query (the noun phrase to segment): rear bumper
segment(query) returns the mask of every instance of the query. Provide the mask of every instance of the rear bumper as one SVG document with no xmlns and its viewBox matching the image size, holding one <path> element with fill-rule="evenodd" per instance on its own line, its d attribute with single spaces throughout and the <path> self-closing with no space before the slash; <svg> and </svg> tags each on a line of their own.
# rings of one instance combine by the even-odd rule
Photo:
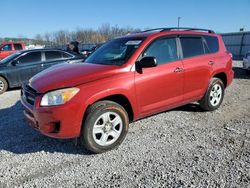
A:
<svg viewBox="0 0 250 188">
<path fill-rule="evenodd" d="M 42 134 L 54 138 L 72 138 L 79 137 L 81 129 L 82 121 L 82 112 L 80 112 L 81 104 L 75 101 L 71 101 L 63 105 L 50 107 L 40 107 L 40 98 L 38 97 L 35 102 L 35 105 L 31 105 L 21 96 L 21 102 L 23 106 L 24 110 L 23 111 L 26 122 L 33 128 L 38 131 Z"/>
</svg>

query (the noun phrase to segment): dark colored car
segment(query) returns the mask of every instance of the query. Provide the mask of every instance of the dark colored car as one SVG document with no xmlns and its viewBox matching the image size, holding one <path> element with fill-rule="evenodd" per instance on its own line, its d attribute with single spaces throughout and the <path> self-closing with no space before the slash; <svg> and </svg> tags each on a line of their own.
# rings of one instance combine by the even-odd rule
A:
<svg viewBox="0 0 250 188">
<path fill-rule="evenodd" d="M 80 51 L 81 54 L 86 58 L 89 56 L 100 47 L 105 43 L 100 43 L 96 45 L 89 46 L 89 48 L 85 48 Z"/>
<path fill-rule="evenodd" d="M 18 87 L 21 86 L 22 82 L 28 81 L 31 77 L 47 68 L 57 64 L 64 63 L 68 63 L 81 62 L 84 58 L 81 56 L 77 56 L 71 53 L 62 50 L 40 49 L 33 50 L 28 50 L 17 52 L 11 55 L 0 61 L 0 94 L 4 93 L 8 88 Z"/>
<path fill-rule="evenodd" d="M 26 119 L 31 126 L 45 135 L 56 138 L 75 138 L 88 149 L 95 153 L 100 153 L 117 147 L 124 139 L 127 133 L 130 122 L 189 103 L 198 101 L 202 109 L 209 111 L 216 110 L 222 103 L 225 90 L 232 82 L 234 74 L 232 67 L 232 56 L 226 49 L 222 37 L 210 30 L 187 28 L 162 28 L 129 35 L 109 41 L 98 49 L 81 64 L 67 64 L 54 67 L 34 76 L 26 86 L 22 88 L 21 101 L 24 107 L 24 112 Z M 67 77 L 63 74 L 67 71 Z"/>
</svg>

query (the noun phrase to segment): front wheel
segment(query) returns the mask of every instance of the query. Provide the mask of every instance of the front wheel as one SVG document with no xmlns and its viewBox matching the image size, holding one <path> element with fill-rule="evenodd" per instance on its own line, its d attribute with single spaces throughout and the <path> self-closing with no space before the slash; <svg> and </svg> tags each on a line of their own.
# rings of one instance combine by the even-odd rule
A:
<svg viewBox="0 0 250 188">
<path fill-rule="evenodd" d="M 201 100 L 200 103 L 200 105 L 203 110 L 210 111 L 216 110 L 220 106 L 222 102 L 224 97 L 224 93 L 225 87 L 221 79 L 217 78 L 211 78 L 209 86 L 205 94 Z"/>
<path fill-rule="evenodd" d="M 129 122 L 127 113 L 124 108 L 120 105 L 114 102 L 110 101 L 101 101 L 94 104 L 88 109 L 86 118 L 83 124 L 80 140 L 86 148 L 94 153 L 101 153 L 113 149 L 122 143 L 123 139 L 124 140 L 128 130 L 128 126 Z"/>
<path fill-rule="evenodd" d="M 6 80 L 2 77 L 0 75 L 0 94 L 4 93 L 8 88 L 8 84 Z"/>
</svg>

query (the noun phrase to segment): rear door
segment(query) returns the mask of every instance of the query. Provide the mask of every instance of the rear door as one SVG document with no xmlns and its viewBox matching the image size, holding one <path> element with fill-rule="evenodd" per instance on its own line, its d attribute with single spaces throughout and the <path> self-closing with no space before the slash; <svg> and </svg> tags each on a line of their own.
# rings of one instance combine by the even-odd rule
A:
<svg viewBox="0 0 250 188">
<path fill-rule="evenodd" d="M 67 62 L 74 56 L 72 55 L 62 51 L 44 51 L 44 60 L 45 60 L 42 67 L 42 70 L 44 70 L 54 65 Z"/>
<path fill-rule="evenodd" d="M 158 65 L 152 68 L 145 68 L 140 72 L 135 72 L 135 79 L 136 93 L 138 104 L 140 109 L 140 113 L 141 117 L 152 114 L 177 105 L 182 102 L 183 94 L 183 67 L 182 62 L 183 61 L 179 60 L 177 44 L 176 37 L 164 38 L 158 39 L 150 44 L 148 48 L 145 50 L 141 56 L 142 57 L 152 56 L 156 58 Z"/>
<path fill-rule="evenodd" d="M 195 100 L 201 97 L 205 92 L 207 88 L 212 69 L 213 60 L 211 55 L 207 55 L 205 51 L 206 51 L 203 37 L 198 35 L 190 36 L 192 35 L 183 35 L 179 37 L 182 48 L 183 59 L 184 75 L 184 100 L 187 101 L 191 100 Z"/>
<path fill-rule="evenodd" d="M 16 61 L 19 63 L 14 66 L 11 67 L 11 72 L 9 76 L 13 80 L 13 84 L 15 85 L 19 85 L 23 82 L 27 81 L 33 76 L 42 70 L 40 69 L 42 61 L 41 58 L 41 52 L 39 51 L 35 51 L 37 52 L 29 52 L 25 53 L 16 59 Z"/>
</svg>

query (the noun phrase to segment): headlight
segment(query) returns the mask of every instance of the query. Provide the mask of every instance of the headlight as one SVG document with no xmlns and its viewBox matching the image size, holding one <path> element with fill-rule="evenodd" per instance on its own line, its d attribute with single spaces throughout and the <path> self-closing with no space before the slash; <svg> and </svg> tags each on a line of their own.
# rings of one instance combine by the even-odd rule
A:
<svg viewBox="0 0 250 188">
<path fill-rule="evenodd" d="M 78 93 L 80 89 L 78 88 L 65 88 L 67 89 L 62 89 L 49 92 L 45 94 L 42 98 L 40 105 L 43 106 L 49 106 L 65 104 L 66 102 L 70 100 Z"/>
</svg>

